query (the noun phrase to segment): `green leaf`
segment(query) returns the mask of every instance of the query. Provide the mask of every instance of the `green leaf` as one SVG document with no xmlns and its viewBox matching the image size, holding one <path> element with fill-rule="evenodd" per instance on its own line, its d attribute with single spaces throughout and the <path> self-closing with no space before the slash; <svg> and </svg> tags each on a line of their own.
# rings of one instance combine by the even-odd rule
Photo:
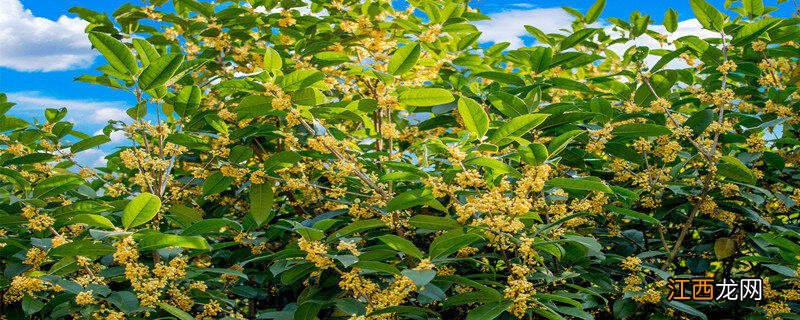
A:
<svg viewBox="0 0 800 320">
<path fill-rule="evenodd" d="M 282 59 L 280 55 L 276 50 L 271 47 L 267 47 L 265 51 L 264 57 L 263 68 L 268 71 L 272 71 L 281 70 L 282 66 Z"/>
<path fill-rule="evenodd" d="M 35 187 L 33 193 L 34 197 L 40 199 L 63 194 L 68 191 L 71 190 L 84 183 L 84 180 L 80 177 L 76 175 L 56 175 L 40 181 Z"/>
<path fill-rule="evenodd" d="M 378 239 L 393 249 L 400 251 L 408 255 L 419 259 L 423 259 L 423 254 L 411 241 L 407 240 L 395 235 L 389 234 L 378 237 Z"/>
<path fill-rule="evenodd" d="M 83 151 L 93 148 L 97 147 L 103 144 L 111 141 L 109 137 L 105 135 L 98 135 L 80 141 L 75 143 L 70 147 L 70 151 L 74 154 Z"/>
<path fill-rule="evenodd" d="M 518 152 L 523 160 L 524 161 L 529 164 L 536 165 L 540 165 L 546 161 L 549 157 L 548 149 L 543 144 L 539 143 L 532 143 L 527 146 L 519 146 Z"/>
<path fill-rule="evenodd" d="M 474 77 L 489 79 L 500 83 L 513 85 L 514 86 L 521 87 L 525 85 L 525 83 L 523 79 L 517 75 L 512 73 L 507 72 L 493 71 L 486 71 L 475 74 Z"/>
<path fill-rule="evenodd" d="M 0 175 L 4 176 L 16 185 L 20 189 L 25 189 L 30 185 L 30 181 L 18 172 L 14 170 L 4 167 L 0 167 Z"/>
<path fill-rule="evenodd" d="M 463 120 L 465 127 L 479 139 L 485 135 L 489 128 L 489 118 L 483 107 L 473 100 L 469 98 L 461 97 L 458 102 L 458 110 Z"/>
<path fill-rule="evenodd" d="M 725 16 L 712 5 L 705 0 L 690 0 L 690 5 L 697 19 L 704 28 L 717 32 L 722 31 L 724 24 Z"/>
<path fill-rule="evenodd" d="M 388 63 L 387 70 L 388 73 L 394 75 L 401 75 L 413 68 L 419 58 L 421 49 L 418 41 L 413 43 L 407 44 L 397 49 Z"/>
<path fill-rule="evenodd" d="M 478 157 L 467 160 L 464 164 L 481 166 L 492 170 L 493 174 L 497 175 L 506 174 L 513 177 L 520 178 L 522 177 L 521 173 L 511 166 L 506 164 L 499 160 L 492 157 Z"/>
<path fill-rule="evenodd" d="M 725 237 L 721 237 L 723 238 L 719 238 L 715 241 L 714 248 L 715 255 L 716 255 L 718 260 L 721 260 L 731 256 L 735 253 L 736 243 L 733 239 Z"/>
<path fill-rule="evenodd" d="M 109 254 L 113 254 L 116 250 L 114 247 L 102 243 L 98 243 L 90 240 L 76 240 L 71 242 L 63 244 L 50 250 L 48 254 L 55 257 L 65 257 L 84 256 L 90 258 L 94 258 L 104 256 Z"/>
<path fill-rule="evenodd" d="M 585 179 L 559 178 L 550 178 L 546 183 L 546 185 L 557 187 L 565 189 L 580 190 L 591 191 L 595 191 L 607 193 L 614 193 L 607 185 L 600 181 Z"/>
<path fill-rule="evenodd" d="M 125 229 L 141 225 L 150 221 L 157 214 L 161 207 L 161 199 L 154 195 L 146 192 L 139 195 L 129 202 L 123 210 L 122 219 L 122 224 Z"/>
<path fill-rule="evenodd" d="M 306 87 L 291 93 L 291 97 L 293 102 L 299 105 L 306 106 L 316 106 L 325 103 L 325 95 L 319 90 L 315 88 L 310 87 Z"/>
<path fill-rule="evenodd" d="M 49 153 L 44 153 L 38 152 L 36 153 L 32 153 L 24 155 L 5 161 L 4 165 L 17 165 L 39 163 L 43 163 L 51 161 L 55 159 L 53 155 Z"/>
<path fill-rule="evenodd" d="M 702 320 L 708 320 L 708 319 L 704 312 L 702 312 L 688 305 L 681 302 L 675 301 L 666 301 L 665 304 L 677 310 L 693 316 L 697 317 Z"/>
<path fill-rule="evenodd" d="M 755 184 L 757 180 L 755 176 L 750 169 L 745 166 L 739 159 L 731 156 L 723 156 L 717 166 L 717 170 L 718 174 L 729 179 L 750 184 Z"/>
<path fill-rule="evenodd" d="M 620 207 L 609 205 L 604 207 L 608 210 L 627 217 L 630 218 L 637 219 L 648 222 L 658 225 L 662 223 L 659 220 L 646 214 L 642 213 L 632 210 Z"/>
<path fill-rule="evenodd" d="M 264 165 L 263 170 L 266 172 L 270 172 L 291 166 L 295 164 L 300 161 L 301 157 L 297 152 L 291 151 L 283 151 L 275 154 L 271 156 L 263 163 Z"/>
<path fill-rule="evenodd" d="M 204 115 L 203 119 L 217 132 L 226 135 L 229 133 L 228 126 L 225 122 L 219 115 L 211 113 Z"/>
<path fill-rule="evenodd" d="M 266 115 L 273 110 L 271 103 L 272 99 L 273 98 L 262 95 L 251 95 L 242 99 L 235 111 L 239 117 L 239 119 L 256 117 Z"/>
<path fill-rule="evenodd" d="M 664 126 L 655 124 L 646 124 L 631 123 L 627 124 L 624 124 L 617 127 L 611 132 L 617 136 L 645 137 L 668 135 L 672 133 L 670 129 Z"/>
<path fill-rule="evenodd" d="M 229 188 L 233 181 L 231 177 L 224 176 L 221 172 L 217 171 L 205 179 L 203 186 L 203 195 L 207 195 L 216 194 L 226 190 Z"/>
<path fill-rule="evenodd" d="M 667 31 L 671 33 L 676 31 L 677 30 L 678 22 L 678 12 L 670 7 L 665 13 L 663 24 Z"/>
<path fill-rule="evenodd" d="M 21 306 L 26 315 L 31 315 L 39 311 L 43 308 L 45 304 L 39 299 L 26 294 L 22 297 Z"/>
<path fill-rule="evenodd" d="M 742 5 L 749 18 L 752 19 L 760 16 L 764 14 L 764 8 L 763 0 L 742 0 Z"/>
<path fill-rule="evenodd" d="M 335 232 L 331 237 L 337 237 L 346 236 L 355 233 L 359 233 L 378 228 L 385 227 L 385 223 L 379 219 L 376 218 L 372 219 L 368 219 L 355 221 L 340 229 Z"/>
<path fill-rule="evenodd" d="M 564 39 L 560 42 L 559 47 L 562 51 L 571 48 L 576 45 L 592 36 L 598 29 L 588 28 L 587 29 L 583 29 L 575 32 L 571 34 Z"/>
<path fill-rule="evenodd" d="M 543 122 L 549 115 L 547 114 L 528 114 L 519 116 L 512 119 L 496 131 L 491 137 L 490 142 L 502 146 L 513 142 L 513 139 L 508 139 L 512 137 L 518 137 L 528 132 Z"/>
<path fill-rule="evenodd" d="M 452 94 L 447 90 L 439 88 L 412 88 L 404 91 L 399 95 L 398 100 L 401 104 L 409 106 L 434 106 L 449 103 L 455 100 Z"/>
<path fill-rule="evenodd" d="M 555 157 L 559 153 L 566 148 L 567 145 L 576 138 L 586 132 L 585 130 L 581 130 L 579 129 L 566 132 L 552 139 L 550 143 L 547 148 L 548 154 L 547 159 L 551 159 Z"/>
<path fill-rule="evenodd" d="M 455 220 L 447 217 L 442 217 L 427 215 L 420 214 L 412 216 L 409 220 L 409 224 L 419 229 L 438 230 L 449 230 L 462 227 L 462 225 Z"/>
<path fill-rule="evenodd" d="M 178 95 L 177 95 L 173 104 L 174 109 L 177 114 L 182 117 L 192 114 L 200 105 L 202 97 L 201 91 L 199 87 L 192 85 L 194 86 L 187 86 L 182 88 Z"/>
<path fill-rule="evenodd" d="M 203 237 L 197 236 L 186 236 L 170 234 L 166 234 L 157 232 L 152 232 L 144 235 L 139 241 L 139 250 L 154 250 L 169 247 L 180 247 L 190 249 L 208 250 L 209 246 L 207 242 Z"/>
<path fill-rule="evenodd" d="M 604 8 L 606 4 L 606 0 L 597 0 L 590 8 L 587 12 L 584 18 L 584 22 L 588 24 L 594 23 L 599 17 Z"/>
<path fill-rule="evenodd" d="M 317 319 L 317 315 L 321 309 L 322 306 L 318 303 L 313 301 L 306 301 L 299 305 L 299 306 L 295 312 L 292 320 L 312 320 Z"/>
<path fill-rule="evenodd" d="M 290 92 L 302 89 L 310 86 L 323 79 L 324 79 L 325 75 L 321 72 L 317 70 L 311 69 L 301 69 L 293 72 L 283 77 L 279 83 L 282 88 L 286 91 Z"/>
<path fill-rule="evenodd" d="M 466 320 L 491 320 L 496 318 L 506 310 L 513 304 L 511 301 L 498 301 L 482 305 L 471 310 L 467 315 Z"/>
<path fill-rule="evenodd" d="M 78 214 L 69 219 L 68 224 L 78 224 L 82 223 L 91 226 L 98 227 L 110 229 L 114 229 L 114 224 L 107 218 L 103 216 L 96 214 Z"/>
<path fill-rule="evenodd" d="M 430 259 L 446 258 L 448 256 L 456 252 L 462 248 L 470 245 L 481 240 L 481 237 L 475 234 L 464 234 L 463 231 L 457 229 L 441 235 L 436 238 L 430 245 L 429 251 Z"/>
<path fill-rule="evenodd" d="M 416 189 L 404 192 L 396 196 L 389 201 L 386 206 L 386 210 L 389 212 L 393 211 L 406 209 L 427 203 L 429 201 L 435 199 L 431 191 L 422 187 L 421 189 Z"/>
<path fill-rule="evenodd" d="M 188 313 L 179 308 L 163 302 L 160 302 L 159 305 L 160 307 L 171 314 L 176 317 L 180 320 L 195 320 L 195 318 L 193 317 Z"/>
<path fill-rule="evenodd" d="M 552 61 L 553 55 L 553 49 L 549 47 L 536 46 L 538 47 L 529 48 L 531 49 L 530 56 L 529 60 L 531 65 L 531 70 L 538 72 L 542 72 L 548 70 Z"/>
<path fill-rule="evenodd" d="M 735 45 L 739 45 L 752 42 L 753 41 L 772 28 L 780 23 L 783 20 L 780 18 L 767 18 L 754 22 L 749 23 L 740 28 L 732 39 L 731 44 Z"/>
<path fill-rule="evenodd" d="M 94 32 L 90 32 L 88 37 L 93 46 L 101 53 L 115 70 L 128 75 L 136 75 L 139 71 L 137 63 L 130 49 L 124 44 L 118 40 L 108 35 Z"/>
<path fill-rule="evenodd" d="M 192 224 L 185 228 L 182 234 L 184 236 L 205 235 L 211 233 L 222 233 L 229 229 L 233 229 L 236 231 L 240 231 L 244 228 L 236 221 L 224 218 L 213 218 L 211 219 L 204 219 Z"/>
<path fill-rule="evenodd" d="M 552 47 L 554 43 L 552 38 L 550 37 L 545 33 L 539 29 L 533 26 L 527 25 L 524 26 L 524 27 L 526 31 L 530 34 L 539 42 L 546 44 Z"/>
<path fill-rule="evenodd" d="M 518 97 L 504 92 L 498 91 L 490 94 L 488 98 L 491 104 L 499 111 L 504 115 L 511 118 L 524 115 L 528 113 L 527 107 L 524 101 Z"/>
<path fill-rule="evenodd" d="M 142 62 L 142 67 L 147 67 L 151 62 L 156 60 L 161 56 L 153 46 L 153 45 L 143 39 L 135 38 L 131 40 L 133 45 L 136 51 L 139 58 Z"/>
<path fill-rule="evenodd" d="M 430 281 L 434 279 L 436 275 L 436 270 L 422 270 L 404 269 L 401 274 L 407 277 L 413 281 L 417 288 L 421 288 L 430 283 Z"/>
<path fill-rule="evenodd" d="M 63 107 L 58 109 L 52 108 L 46 108 L 45 111 L 45 118 L 46 118 L 48 122 L 53 123 L 60 121 L 62 119 L 66 116 L 68 109 Z"/>
<path fill-rule="evenodd" d="M 170 54 L 159 58 L 154 61 L 142 71 L 138 81 L 138 87 L 145 91 L 153 89 L 166 84 L 179 68 L 183 62 L 184 58 L 183 54 Z"/>
<path fill-rule="evenodd" d="M 253 150 L 250 146 L 238 145 L 231 148 L 229 156 L 228 161 L 233 164 L 240 164 L 245 162 L 249 160 L 253 155 Z"/>
<path fill-rule="evenodd" d="M 272 212 L 272 208 L 274 201 L 274 190 L 270 184 L 253 184 L 250 188 L 250 212 L 258 226 L 260 226 L 269 221 L 274 215 Z"/>
</svg>

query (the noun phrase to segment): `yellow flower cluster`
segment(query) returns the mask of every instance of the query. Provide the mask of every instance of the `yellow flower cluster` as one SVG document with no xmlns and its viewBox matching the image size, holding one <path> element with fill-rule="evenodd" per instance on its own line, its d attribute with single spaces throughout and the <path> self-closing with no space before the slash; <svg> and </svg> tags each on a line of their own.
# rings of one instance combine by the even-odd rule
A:
<svg viewBox="0 0 800 320">
<path fill-rule="evenodd" d="M 26 295 L 32 296 L 39 292 L 47 290 L 48 286 L 45 282 L 39 279 L 22 275 L 18 275 L 13 278 L 7 290 L 3 295 L 4 302 L 9 303 L 18 302 Z"/>
<path fill-rule="evenodd" d="M 333 260 L 331 258 L 324 256 L 327 254 L 328 248 L 326 244 L 320 241 L 311 241 L 301 237 L 298 241 L 299 248 L 307 253 L 305 259 L 309 261 L 314 263 L 317 268 L 324 270 L 334 266 Z"/>
<path fill-rule="evenodd" d="M 516 317 L 521 318 L 525 315 L 526 310 L 531 307 L 531 295 L 536 293 L 533 283 L 528 281 L 527 276 L 532 272 L 529 268 L 523 265 L 513 265 L 511 268 L 511 274 L 507 279 L 508 284 L 504 290 L 504 297 L 512 300 L 513 304 L 509 307 L 508 311 L 515 315 Z"/>
<path fill-rule="evenodd" d="M 79 305 L 84 306 L 82 305 L 96 304 L 97 302 L 93 295 L 93 291 L 91 290 L 87 290 L 89 291 L 83 291 L 77 294 L 75 298 L 75 302 Z"/>
</svg>

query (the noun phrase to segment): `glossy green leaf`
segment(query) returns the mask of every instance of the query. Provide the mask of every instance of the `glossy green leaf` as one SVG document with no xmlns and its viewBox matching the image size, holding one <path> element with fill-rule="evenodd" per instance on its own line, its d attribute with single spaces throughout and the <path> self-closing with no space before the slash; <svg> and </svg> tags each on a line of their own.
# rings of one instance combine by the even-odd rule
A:
<svg viewBox="0 0 800 320">
<path fill-rule="evenodd" d="M 128 75 L 136 75 L 139 71 L 138 65 L 130 49 L 124 44 L 118 40 L 108 35 L 101 33 L 91 32 L 88 36 L 91 43 L 103 56 L 115 70 Z"/>
<path fill-rule="evenodd" d="M 750 184 L 755 184 L 757 179 L 750 169 L 746 166 L 737 158 L 730 156 L 723 156 L 717 166 L 717 173 L 721 176 L 731 179 L 735 181 L 744 182 Z"/>
<path fill-rule="evenodd" d="M 126 205 L 123 211 L 122 218 L 122 224 L 125 229 L 138 226 L 148 222 L 153 219 L 161 208 L 161 199 L 155 195 L 145 192 L 137 196 Z"/>
<path fill-rule="evenodd" d="M 173 106 L 176 113 L 180 116 L 186 116 L 191 114 L 199 108 L 201 102 L 202 96 L 201 90 L 196 86 L 187 86 L 182 88 L 178 95 L 176 97 Z"/>
<path fill-rule="evenodd" d="M 663 24 L 665 28 L 668 32 L 674 32 L 677 30 L 678 24 L 678 12 L 671 8 L 666 11 L 664 18 Z"/>
<path fill-rule="evenodd" d="M 186 236 L 160 233 L 156 232 L 152 232 L 144 235 L 139 242 L 139 250 L 154 250 L 169 247 L 180 247 L 190 249 L 208 250 L 209 246 L 207 242 L 203 237 L 197 236 Z"/>
<path fill-rule="evenodd" d="M 485 135 L 489 128 L 489 118 L 482 106 L 473 100 L 471 99 L 461 97 L 458 102 L 458 110 L 466 128 L 475 135 L 476 138 L 480 138 Z"/>
<path fill-rule="evenodd" d="M 398 100 L 401 104 L 409 106 L 434 106 L 449 103 L 455 100 L 452 94 L 447 90 L 439 88 L 414 88 L 412 89 L 408 89 L 404 91 L 399 95 Z"/>
<path fill-rule="evenodd" d="M 587 12 L 584 18 L 584 22 L 588 24 L 594 23 L 598 18 L 602 12 L 606 4 L 606 0 L 597 0 L 590 8 Z"/>
<path fill-rule="evenodd" d="M 420 56 L 421 48 L 418 42 L 407 44 L 397 49 L 388 63 L 387 68 L 387 73 L 394 75 L 401 75 L 413 68 Z"/>
<path fill-rule="evenodd" d="M 498 145 L 505 145 L 510 143 L 514 140 L 508 138 L 515 137 L 519 137 L 533 129 L 544 121 L 549 115 L 545 114 L 527 114 L 525 115 L 519 116 L 512 119 L 496 131 L 492 136 L 489 141 Z"/>
<path fill-rule="evenodd" d="M 263 184 L 252 184 L 250 190 L 250 213 L 253 217 L 257 225 L 262 225 L 270 220 L 274 215 L 272 208 L 274 201 L 274 191 L 271 185 L 267 183 Z"/>
<path fill-rule="evenodd" d="M 378 237 L 379 240 L 387 245 L 393 249 L 400 251 L 408 255 L 419 259 L 423 258 L 422 252 L 410 241 L 402 238 L 398 236 L 389 234 Z"/>
<path fill-rule="evenodd" d="M 272 47 L 268 47 L 265 49 L 263 66 L 266 71 L 272 71 L 281 70 L 282 66 L 282 59 L 279 53 Z"/>
<path fill-rule="evenodd" d="M 111 141 L 109 137 L 105 135 L 98 135 L 80 141 L 70 146 L 70 150 L 73 154 L 93 148 L 101 146 L 101 145 Z"/>
<path fill-rule="evenodd" d="M 141 75 L 139 76 L 138 83 L 139 88 L 146 91 L 149 90 L 154 89 L 167 83 L 179 68 L 183 62 L 184 58 L 183 54 L 172 54 L 163 56 L 153 61 L 143 70 Z"/>
<path fill-rule="evenodd" d="M 512 305 L 512 301 L 498 301 L 496 302 L 491 302 L 477 307 L 469 311 L 466 318 L 468 320 L 491 320 L 496 318 L 506 310 Z"/>
<path fill-rule="evenodd" d="M 387 203 L 386 208 L 387 211 L 393 211 L 406 209 L 427 203 L 429 201 L 434 199 L 433 195 L 431 191 L 423 188 L 424 189 L 416 189 L 404 192 L 399 194 L 393 198 Z"/>
<path fill-rule="evenodd" d="M 614 193 L 607 185 L 600 181 L 585 179 L 559 178 L 550 178 L 546 183 L 546 185 L 557 187 L 565 189 L 577 190 L 594 191 L 608 193 Z"/>
<path fill-rule="evenodd" d="M 203 194 L 206 195 L 216 194 L 224 191 L 229 188 L 233 181 L 231 177 L 224 176 L 221 172 L 217 171 L 205 179 L 203 186 Z"/>
<path fill-rule="evenodd" d="M 690 6 L 698 20 L 704 28 L 714 31 L 721 31 L 724 25 L 725 16 L 712 5 L 705 0 L 690 0 Z"/>
</svg>

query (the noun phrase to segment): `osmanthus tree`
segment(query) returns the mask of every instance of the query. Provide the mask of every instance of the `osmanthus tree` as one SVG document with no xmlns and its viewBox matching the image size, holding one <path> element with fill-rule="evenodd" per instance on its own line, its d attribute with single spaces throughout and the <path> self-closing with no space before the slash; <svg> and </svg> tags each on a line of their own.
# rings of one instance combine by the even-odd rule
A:
<svg viewBox="0 0 800 320">
<path fill-rule="evenodd" d="M 4 318 L 177 319 L 433 319 L 702 318 L 795 318 L 800 308 L 800 271 L 798 97 L 800 19 L 774 17 L 761 0 L 726 1 L 731 17 L 702 0 L 689 1 L 699 23 L 717 36 L 705 39 L 692 35 L 668 41 L 677 26 L 677 13 L 670 9 L 663 18 L 666 35 L 653 32 L 651 17 L 635 12 L 629 20 L 607 19 L 613 26 L 594 28 L 606 1 L 600 0 L 585 13 L 567 9 L 575 18 L 569 33 L 549 34 L 527 25 L 538 45 L 510 50 L 508 42 L 480 48 L 474 21 L 488 19 L 461 0 L 410 1 L 400 10 L 385 1 L 315 0 L 310 2 L 264 0 L 207 2 L 150 0 L 146 6 L 124 5 L 109 16 L 78 7 L 71 11 L 88 21 L 87 36 L 109 64 L 77 80 L 130 92 L 137 104 L 127 112 L 134 121 L 109 123 L 102 135 L 91 137 L 75 131 L 62 109 L 48 109 L 40 123 L 7 115 L 0 117 L 0 221 L 1 313 Z M 668 299 L 668 277 L 764 278 L 763 300 L 676 301 Z M 76 162 L 76 153 L 108 143 L 113 131 L 123 131 L 129 140 L 107 157 L 107 165 L 96 169 Z M 655 38 L 669 50 L 632 46 L 632 39 Z M 14 105 L 1 95 L 2 115 Z"/>
</svg>

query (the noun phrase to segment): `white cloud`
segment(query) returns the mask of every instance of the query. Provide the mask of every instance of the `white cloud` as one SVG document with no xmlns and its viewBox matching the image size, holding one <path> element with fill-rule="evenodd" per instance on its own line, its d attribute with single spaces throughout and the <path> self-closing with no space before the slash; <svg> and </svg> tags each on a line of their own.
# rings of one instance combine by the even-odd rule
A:
<svg viewBox="0 0 800 320">
<path fill-rule="evenodd" d="M 516 3 L 509 6 L 520 8 L 489 14 L 492 20 L 478 21 L 473 24 L 482 32 L 480 43 L 491 43 L 510 42 L 509 49 L 516 49 L 524 46 L 524 37 L 530 36 L 523 27 L 530 24 L 546 33 L 564 33 L 564 29 L 569 29 L 574 18 L 561 8 L 535 8 L 529 3 Z M 632 41 L 612 45 L 608 48 L 621 56 L 630 46 L 646 46 L 652 49 L 665 49 L 674 50 L 675 46 L 670 43 L 681 37 L 692 35 L 702 38 L 709 38 L 720 37 L 717 33 L 703 29 L 700 23 L 695 19 L 689 19 L 678 23 L 678 27 L 674 33 L 668 33 L 663 25 L 651 25 L 648 29 L 667 35 L 668 43 L 662 44 L 647 35 L 643 35 Z M 612 26 L 606 23 L 596 22 L 591 27 L 604 28 L 605 32 L 613 37 L 620 37 L 620 33 L 612 30 Z M 675 59 L 664 67 L 668 69 L 685 68 L 689 66 L 681 59 Z M 659 60 L 660 56 L 651 55 L 646 58 L 645 62 L 648 66 L 652 66 Z"/>
<path fill-rule="evenodd" d="M 653 38 L 646 35 L 641 36 L 634 40 L 626 43 L 620 43 L 609 46 L 608 48 L 621 56 L 626 50 L 632 46 L 645 46 L 651 49 L 663 49 L 674 50 L 675 46 L 670 43 L 682 37 L 693 35 L 702 39 L 719 37 L 718 33 L 704 29 L 697 19 L 689 19 L 678 23 L 677 29 L 672 33 L 668 33 L 663 25 L 651 25 L 648 29 L 667 36 L 668 43 L 662 44 Z M 690 67 L 681 59 L 676 59 L 664 66 L 664 69 L 680 69 Z M 662 57 L 653 55 L 649 55 L 645 60 L 646 65 L 651 67 Z M 605 32 L 614 36 L 619 36 L 619 33 L 612 31 L 610 27 L 606 27 Z"/>
<path fill-rule="evenodd" d="M 0 66 L 9 68 L 19 71 L 54 71 L 88 67 L 92 64 L 97 53 L 93 51 L 84 30 L 89 23 L 78 18 L 70 18 L 62 15 L 55 21 L 33 15 L 32 11 L 24 9 L 19 0 L 0 0 L 0 56 Z"/>
<path fill-rule="evenodd" d="M 83 166 L 90 167 L 101 167 L 106 165 L 107 161 L 105 158 L 106 154 L 102 151 L 98 149 L 88 149 L 75 154 L 75 159 L 77 163 Z"/>
<path fill-rule="evenodd" d="M 510 49 L 520 48 L 524 46 L 522 37 L 528 35 L 527 31 L 524 29 L 524 25 L 530 25 L 540 29 L 546 33 L 558 33 L 561 29 L 570 27 L 573 17 L 560 8 L 533 8 L 535 9 L 515 10 L 507 10 L 495 13 L 489 14 L 492 20 L 478 21 L 473 24 L 483 33 L 479 41 L 482 43 L 494 42 L 492 43 L 510 42 Z"/>
<path fill-rule="evenodd" d="M 115 144 L 122 142 L 127 140 L 127 138 L 124 131 L 120 130 L 115 130 L 117 131 L 112 131 L 109 136 L 110 140 L 110 143 Z M 102 129 L 98 130 L 93 133 L 94 136 L 99 135 L 103 135 L 104 133 Z"/>
<path fill-rule="evenodd" d="M 530 3 L 512 3 L 514 4 L 510 4 L 510 6 L 515 7 L 522 8 L 526 9 L 535 8 L 535 5 Z"/>
<path fill-rule="evenodd" d="M 47 108 L 57 108 L 66 107 L 69 112 L 67 117 L 74 122 L 82 124 L 104 124 L 111 120 L 128 121 L 132 119 L 126 114 L 126 103 L 122 101 L 100 101 L 84 100 L 62 99 L 44 96 L 37 92 L 16 92 L 14 93 L 8 93 L 8 100 L 18 104 L 11 110 L 20 111 L 25 111 L 36 116 L 42 115 L 41 111 Z"/>
</svg>

